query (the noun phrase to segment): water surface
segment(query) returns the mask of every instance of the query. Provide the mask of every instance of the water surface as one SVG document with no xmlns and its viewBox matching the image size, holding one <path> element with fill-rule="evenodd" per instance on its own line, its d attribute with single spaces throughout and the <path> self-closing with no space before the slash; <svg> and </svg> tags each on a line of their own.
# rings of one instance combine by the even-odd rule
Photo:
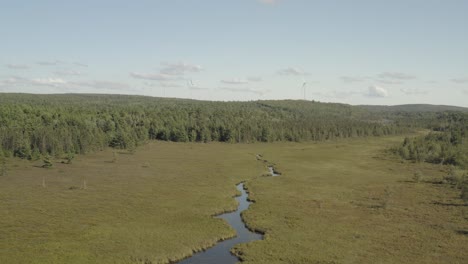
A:
<svg viewBox="0 0 468 264">
<path fill-rule="evenodd" d="M 233 264 L 239 262 L 238 258 L 230 253 L 230 249 L 234 247 L 237 244 L 242 243 L 246 243 L 251 241 L 263 239 L 263 235 L 249 231 L 246 227 L 240 216 L 242 211 L 248 209 L 250 203 L 247 199 L 248 195 L 244 189 L 244 184 L 240 183 L 236 187 L 241 192 L 241 196 L 235 197 L 239 204 L 238 209 L 234 212 L 220 215 L 216 218 L 221 218 L 228 222 L 236 231 L 237 236 L 234 238 L 220 242 L 213 247 L 198 253 L 186 259 L 179 262 L 181 264 L 193 264 L 197 263 L 202 264 Z"/>
</svg>

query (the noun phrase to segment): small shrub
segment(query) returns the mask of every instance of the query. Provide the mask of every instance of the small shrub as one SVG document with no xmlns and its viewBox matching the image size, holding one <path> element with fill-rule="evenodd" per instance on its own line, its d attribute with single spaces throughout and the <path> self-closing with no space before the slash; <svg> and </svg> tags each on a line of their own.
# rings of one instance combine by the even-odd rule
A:
<svg viewBox="0 0 468 264">
<path fill-rule="evenodd" d="M 423 175 L 421 171 L 418 171 L 414 173 L 413 176 L 413 181 L 417 183 L 420 183 L 418 182 L 422 181 L 423 177 Z"/>
<path fill-rule="evenodd" d="M 41 154 L 40 154 L 39 150 L 35 149 L 31 152 L 31 154 L 28 158 L 29 160 L 36 161 L 40 159 L 41 158 Z"/>
<path fill-rule="evenodd" d="M 464 184 L 467 177 L 466 174 L 462 174 L 461 172 L 456 170 L 454 167 L 451 167 L 451 168 L 448 174 L 444 178 L 444 182 L 445 182 L 452 185 L 456 188 L 461 189 Z"/>
<path fill-rule="evenodd" d="M 66 159 L 66 163 L 69 164 L 71 164 L 73 159 L 74 159 L 74 154 L 73 152 L 69 152 L 67 155 Z"/>
<path fill-rule="evenodd" d="M 50 157 L 47 155 L 46 155 L 43 160 L 43 163 L 42 168 L 51 168 L 53 165 L 51 161 L 50 162 Z"/>
</svg>

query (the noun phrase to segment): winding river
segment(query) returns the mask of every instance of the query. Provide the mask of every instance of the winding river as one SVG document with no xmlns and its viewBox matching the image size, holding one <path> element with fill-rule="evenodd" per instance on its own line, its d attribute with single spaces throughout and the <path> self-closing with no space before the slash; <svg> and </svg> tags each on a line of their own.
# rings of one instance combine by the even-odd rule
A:
<svg viewBox="0 0 468 264">
<path fill-rule="evenodd" d="M 249 242 L 263 239 L 263 235 L 261 234 L 250 231 L 246 226 L 241 217 L 241 213 L 246 210 L 247 210 L 251 202 L 248 201 L 248 195 L 244 188 L 244 183 L 241 183 L 236 186 L 241 193 L 241 195 L 235 198 L 238 202 L 239 205 L 236 211 L 229 213 L 222 214 L 215 217 L 223 219 L 236 230 L 236 237 L 219 242 L 213 247 L 201 252 L 197 253 L 190 257 L 179 262 L 179 264 L 233 264 L 239 262 L 238 258 L 230 253 L 230 249 L 234 247 L 236 244 Z M 280 175 L 273 166 L 267 166 L 271 176 L 275 177 Z"/>
<path fill-rule="evenodd" d="M 193 264 L 197 263 L 202 264 L 220 263 L 225 264 L 236 263 L 240 260 L 230 253 L 230 249 L 236 244 L 249 242 L 251 241 L 263 239 L 263 235 L 249 231 L 241 218 L 241 212 L 249 208 L 250 203 L 248 200 L 248 195 L 244 189 L 244 183 L 237 184 L 237 189 L 241 192 L 241 196 L 235 197 L 239 204 L 238 208 L 235 212 L 227 213 L 217 216 L 217 218 L 221 218 L 228 222 L 236 231 L 237 236 L 231 239 L 220 242 L 213 247 L 198 253 L 178 263 L 181 264 Z"/>
</svg>

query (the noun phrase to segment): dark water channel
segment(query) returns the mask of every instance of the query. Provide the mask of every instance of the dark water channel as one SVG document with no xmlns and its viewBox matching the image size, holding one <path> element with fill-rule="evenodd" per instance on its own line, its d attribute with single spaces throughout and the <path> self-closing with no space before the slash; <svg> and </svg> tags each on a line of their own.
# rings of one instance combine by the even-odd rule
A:
<svg viewBox="0 0 468 264">
<path fill-rule="evenodd" d="M 235 187 L 241 192 L 241 196 L 235 197 L 239 204 L 238 209 L 234 212 L 223 214 L 216 217 L 221 218 L 228 222 L 236 231 L 237 235 L 236 237 L 231 239 L 220 242 L 213 247 L 198 253 L 186 259 L 179 262 L 181 264 L 196 264 L 194 263 L 203 264 L 227 264 L 240 262 L 238 258 L 230 253 L 230 249 L 234 247 L 237 244 L 263 239 L 263 235 L 249 231 L 241 218 L 241 212 L 248 209 L 250 203 L 248 200 L 248 195 L 244 189 L 244 184 L 240 183 Z"/>
</svg>

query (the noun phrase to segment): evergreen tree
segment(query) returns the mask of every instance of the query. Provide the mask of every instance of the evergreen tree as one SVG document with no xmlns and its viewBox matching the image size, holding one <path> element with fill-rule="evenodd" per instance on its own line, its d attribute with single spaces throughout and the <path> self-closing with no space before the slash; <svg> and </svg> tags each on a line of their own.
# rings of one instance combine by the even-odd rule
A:
<svg viewBox="0 0 468 264">
<path fill-rule="evenodd" d="M 43 159 L 43 163 L 42 168 L 51 168 L 53 165 L 50 159 L 50 156 L 49 155 L 45 155 Z"/>
</svg>

